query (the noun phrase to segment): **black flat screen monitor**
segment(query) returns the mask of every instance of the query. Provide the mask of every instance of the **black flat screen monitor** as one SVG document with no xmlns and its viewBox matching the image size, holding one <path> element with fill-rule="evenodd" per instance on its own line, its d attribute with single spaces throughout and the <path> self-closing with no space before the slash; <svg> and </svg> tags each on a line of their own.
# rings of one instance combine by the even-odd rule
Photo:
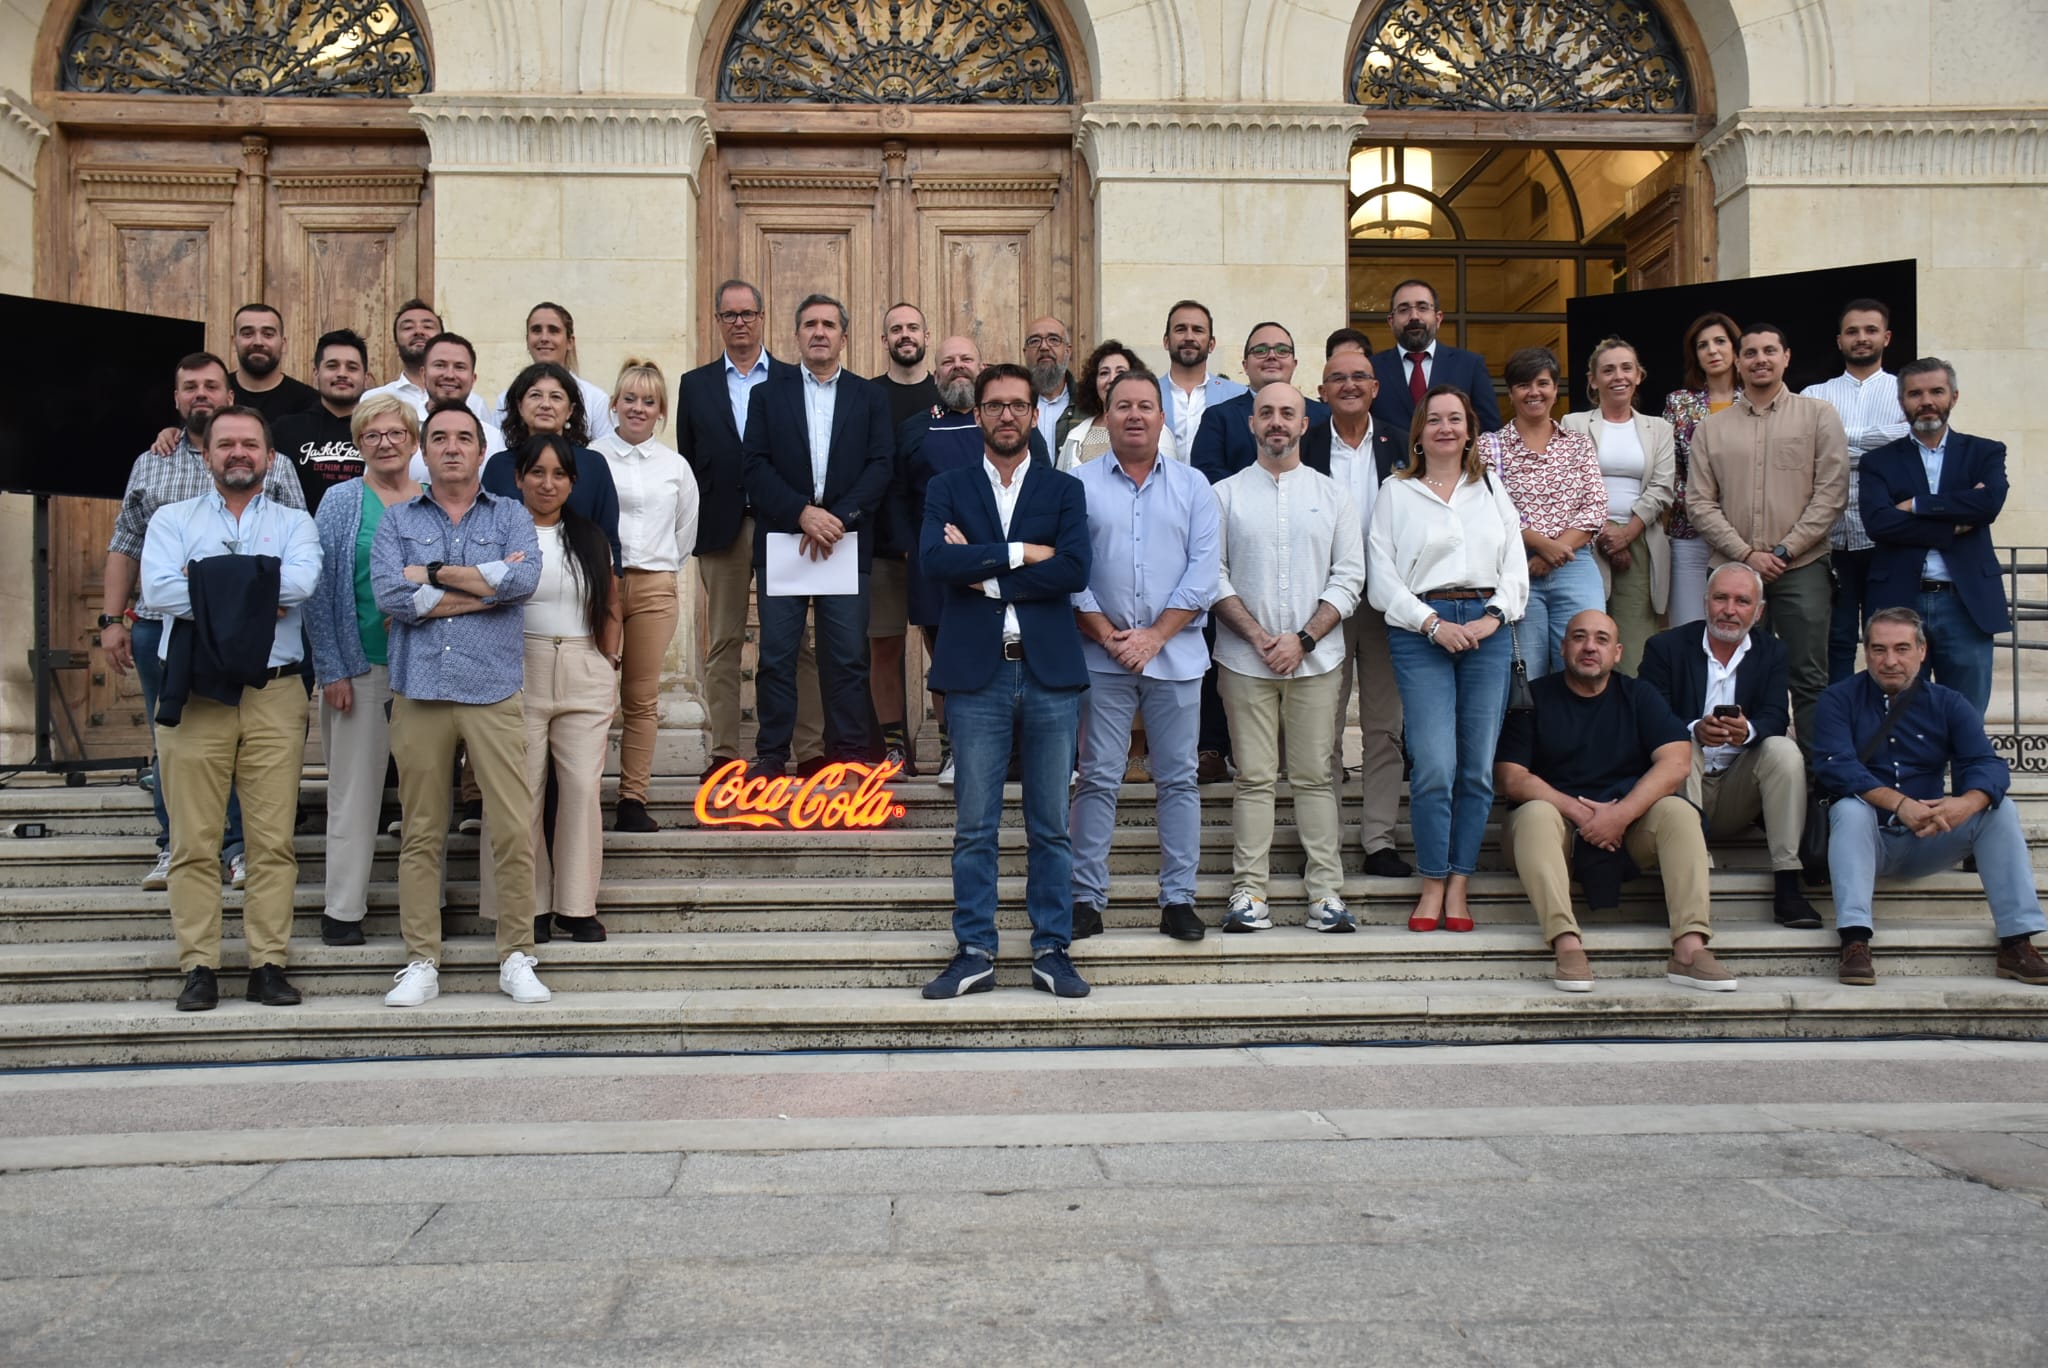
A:
<svg viewBox="0 0 2048 1368">
<path fill-rule="evenodd" d="M 176 362 L 205 347 L 205 325 L 199 322 L 0 294 L 0 334 L 14 338 L 25 349 L 23 374 L 34 376 L 0 405 L 0 491 L 113 499 L 123 495 L 131 466 L 164 427 L 178 422 L 172 398 Z"/>
</svg>

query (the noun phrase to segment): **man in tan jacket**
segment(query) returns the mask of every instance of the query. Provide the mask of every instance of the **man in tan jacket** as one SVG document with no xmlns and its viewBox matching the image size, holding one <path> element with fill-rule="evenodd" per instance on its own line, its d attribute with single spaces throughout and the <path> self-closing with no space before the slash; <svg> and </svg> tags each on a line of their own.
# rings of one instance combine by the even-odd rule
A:
<svg viewBox="0 0 2048 1368">
<path fill-rule="evenodd" d="M 1848 484 L 1847 436 L 1839 415 L 1827 401 L 1796 395 L 1783 383 L 1791 354 L 1782 330 L 1762 322 L 1747 328 L 1739 342 L 1738 366 L 1743 386 L 1734 404 L 1702 422 L 1693 438 L 1687 508 L 1695 527 L 1711 546 L 1714 566 L 1740 560 L 1764 579 L 1768 626 L 1787 645 L 1795 738 L 1811 764 L 1815 704 L 1828 683 L 1827 648 L 1832 605 L 1829 530 L 1846 508 Z"/>
</svg>

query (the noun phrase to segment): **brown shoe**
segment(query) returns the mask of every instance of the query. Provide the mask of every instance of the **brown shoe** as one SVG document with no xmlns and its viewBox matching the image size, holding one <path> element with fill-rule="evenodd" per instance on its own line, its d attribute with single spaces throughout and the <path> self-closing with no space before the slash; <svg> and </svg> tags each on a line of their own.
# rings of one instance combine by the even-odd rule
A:
<svg viewBox="0 0 2048 1368">
<path fill-rule="evenodd" d="M 1872 955 L 1867 941 L 1853 941 L 1842 944 L 1838 977 L 1840 983 L 1857 986 L 1873 986 L 1876 982 Z"/>
<path fill-rule="evenodd" d="M 2002 946 L 1998 952 L 1996 973 L 1998 977 L 2035 985 L 2048 985 L 2048 963 L 2030 941 L 2022 941 L 2009 946 Z"/>
<path fill-rule="evenodd" d="M 1588 958 L 1582 945 L 1567 949 L 1561 948 L 1557 950 L 1553 981 L 1555 987 L 1564 992 L 1585 993 L 1593 991 L 1594 981 Z"/>
<path fill-rule="evenodd" d="M 1228 782 L 1230 777 L 1222 752 L 1213 750 L 1202 750 L 1198 754 L 1197 784 L 1214 784 Z"/>
<path fill-rule="evenodd" d="M 1681 963 L 1674 954 L 1667 962 L 1666 974 L 1668 982 L 1704 991 L 1726 992 L 1737 990 L 1736 978 L 1721 966 L 1710 950 L 1703 946 L 1694 955 L 1690 963 Z"/>
</svg>

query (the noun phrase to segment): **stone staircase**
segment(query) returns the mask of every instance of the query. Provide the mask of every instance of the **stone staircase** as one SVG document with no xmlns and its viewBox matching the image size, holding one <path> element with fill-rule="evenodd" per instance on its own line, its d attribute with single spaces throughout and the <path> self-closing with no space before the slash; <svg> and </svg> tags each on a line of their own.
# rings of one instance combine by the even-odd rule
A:
<svg viewBox="0 0 2048 1368">
<path fill-rule="evenodd" d="M 308 997 L 301 1009 L 260 1009 L 239 1000 L 239 894 L 226 889 L 228 957 L 219 1011 L 180 1015 L 170 1005 L 180 983 L 162 894 L 138 889 L 154 855 L 147 795 L 131 784 L 70 788 L 25 777 L 0 790 L 0 826 L 42 820 L 49 837 L 0 840 L 0 1065 L 25 1066 L 520 1052 L 1176 1044 L 1303 1041 L 1747 1037 L 1966 1033 L 2037 1039 L 2048 1036 L 2048 991 L 1993 978 L 1991 923 L 1974 876 L 1958 873 L 1879 892 L 1879 986 L 1847 989 L 1834 982 L 1835 934 L 1776 927 L 1761 837 L 1716 848 L 1715 951 L 1743 981 L 1736 994 L 1699 994 L 1664 981 L 1665 923 L 1655 879 L 1637 882 L 1621 911 L 1586 923 L 1599 987 L 1592 995 L 1561 995 L 1548 984 L 1549 959 L 1517 881 L 1502 869 L 1494 828 L 1474 881 L 1475 933 L 1412 935 L 1403 925 L 1419 882 L 1366 879 L 1350 825 L 1345 895 L 1364 924 L 1358 935 L 1327 937 L 1304 930 L 1299 879 L 1276 880 L 1274 931 L 1186 944 L 1158 936 L 1151 786 L 1125 787 L 1112 854 L 1108 934 L 1077 946 L 1074 958 L 1097 992 L 1072 1002 L 1029 991 L 1023 896 L 1024 839 L 1012 789 L 1002 854 L 1005 947 L 997 993 L 931 1004 L 914 991 L 949 955 L 951 795 L 927 780 L 898 781 L 902 824 L 874 832 L 766 832 L 696 827 L 693 782 L 658 785 L 651 806 L 662 833 L 609 836 L 601 908 L 609 942 L 542 946 L 542 976 L 557 994 L 547 1006 L 519 1007 L 495 991 L 495 954 L 477 906 L 475 837 L 451 837 L 443 997 L 421 1010 L 386 1010 L 379 999 L 404 956 L 396 931 L 395 839 L 380 839 L 365 947 L 329 948 L 318 942 L 323 838 L 302 834 L 292 976 Z M 1199 907 L 1213 923 L 1229 890 L 1230 794 L 1206 788 Z M 2021 777 L 2015 790 L 2032 839 L 2048 838 L 2048 779 Z M 1298 871 L 1300 850 L 1283 784 L 1273 867 Z M 321 830 L 326 784 L 315 769 L 303 787 L 309 833 Z"/>
</svg>

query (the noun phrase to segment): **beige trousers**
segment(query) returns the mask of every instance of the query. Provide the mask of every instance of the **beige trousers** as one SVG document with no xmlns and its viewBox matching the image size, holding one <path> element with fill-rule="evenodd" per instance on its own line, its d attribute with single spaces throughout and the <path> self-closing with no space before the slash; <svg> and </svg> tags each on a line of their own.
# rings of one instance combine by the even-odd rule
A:
<svg viewBox="0 0 2048 1368">
<path fill-rule="evenodd" d="M 1710 896 L 1708 856 L 1699 812 L 1681 797 L 1660 798 L 1626 833 L 1624 847 L 1639 869 L 1662 871 L 1672 940 L 1691 932 L 1710 937 Z M 1570 860 L 1574 831 L 1561 811 L 1544 800 L 1525 802 L 1508 813 L 1502 835 L 1508 857 L 1539 917 L 1546 943 L 1553 943 L 1559 935 L 1580 931 L 1572 906 Z"/>
<path fill-rule="evenodd" d="M 646 802 L 658 719 L 658 703 L 662 665 L 680 619 L 678 576 L 672 572 L 627 570 L 619 583 L 624 627 L 619 685 L 621 725 L 619 799 Z"/>
<path fill-rule="evenodd" d="M 754 581 L 752 555 L 754 522 L 743 517 L 738 535 L 727 549 L 696 558 L 707 599 L 704 687 L 713 757 L 742 758 L 740 685 L 742 655 L 746 636 L 748 612 Z M 823 713 L 811 633 L 806 630 L 800 643 L 796 670 L 798 706 L 790 754 L 799 764 L 824 755 Z"/>
<path fill-rule="evenodd" d="M 601 787 L 608 737 L 618 691 L 613 670 L 589 638 L 525 637 L 523 712 L 525 737 L 523 804 L 515 814 L 527 824 L 533 867 L 534 911 L 572 917 L 595 916 L 603 855 Z M 545 786 L 551 760 L 559 794 L 551 855 L 544 827 Z M 480 907 L 488 920 L 497 906 L 495 871 L 486 863 L 480 870 Z M 490 848 L 496 822 L 514 817 L 513 809 L 499 813 L 486 803 L 482 847 Z"/>
<path fill-rule="evenodd" d="M 390 697 L 387 666 L 371 664 L 366 674 L 351 678 L 351 708 L 343 713 L 320 701 L 320 724 L 329 779 L 326 827 L 324 914 L 339 921 L 362 922 L 366 913 L 366 899 L 375 853 L 387 766 L 391 752 L 387 708 Z"/>
<path fill-rule="evenodd" d="M 448 832 L 450 792 L 447 780 L 458 741 L 466 748 L 488 812 L 525 813 L 532 805 L 526 770 L 526 734 L 521 696 L 517 693 L 491 704 L 468 704 L 394 697 L 390 742 L 398 764 L 403 822 L 399 868 L 401 929 L 410 959 L 441 962 L 441 874 Z M 489 835 L 487 845 L 494 887 L 491 911 L 497 920 L 497 948 L 500 961 L 515 951 L 532 953 L 534 868 L 530 825 L 523 822 L 502 822 Z"/>
<path fill-rule="evenodd" d="M 188 698 L 178 726 L 157 726 L 156 743 L 166 785 L 171 863 L 168 889 L 181 973 L 200 967 L 219 969 L 222 913 L 220 849 L 230 788 L 241 794 L 247 875 L 242 916 L 249 966 L 286 964 L 298 867 L 292 842 L 307 726 L 307 697 L 299 677 L 292 674 L 243 691 L 237 707 L 195 696 Z"/>
<path fill-rule="evenodd" d="M 1282 729 L 1285 733 L 1287 768 L 1297 826 L 1305 853 L 1304 881 L 1310 902 L 1342 895 L 1341 820 L 1331 763 L 1340 678 L 1337 670 L 1309 677 L 1269 679 L 1246 676 L 1225 667 L 1217 670 L 1218 689 L 1228 715 L 1237 771 L 1233 809 L 1233 885 L 1264 898 L 1270 875 L 1270 856 Z"/>
<path fill-rule="evenodd" d="M 1798 851 L 1807 809 L 1807 784 L 1803 758 L 1796 743 L 1786 736 L 1773 736 L 1745 749 L 1735 763 L 1718 775 L 1705 773 L 1702 747 L 1695 743 L 1692 748 L 1692 771 L 1683 795 L 1705 814 L 1709 838 L 1721 838 L 1741 832 L 1762 814 L 1773 870 L 1792 871 L 1801 869 Z"/>
<path fill-rule="evenodd" d="M 1392 848 L 1402 782 L 1402 705 L 1387 645 L 1387 629 L 1384 616 L 1363 603 L 1343 624 L 1346 660 L 1337 673 L 1340 679 L 1333 739 L 1332 779 L 1341 785 L 1343 733 L 1355 673 L 1359 690 L 1362 751 L 1362 845 L 1367 853 Z"/>
</svg>

